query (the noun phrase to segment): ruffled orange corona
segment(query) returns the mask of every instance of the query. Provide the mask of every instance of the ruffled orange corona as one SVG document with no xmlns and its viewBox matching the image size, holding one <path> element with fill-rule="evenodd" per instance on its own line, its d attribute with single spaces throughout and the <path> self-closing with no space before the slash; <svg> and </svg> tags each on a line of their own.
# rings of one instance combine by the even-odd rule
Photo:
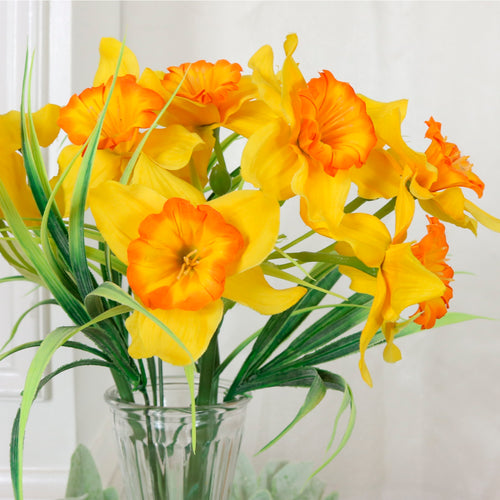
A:
<svg viewBox="0 0 500 500">
<path fill-rule="evenodd" d="M 432 328 L 436 320 L 444 316 L 448 310 L 449 302 L 453 295 L 453 291 L 450 284 L 454 274 L 453 270 L 445 261 L 449 247 L 445 235 L 445 226 L 435 217 L 431 217 L 427 216 L 429 223 L 427 227 L 428 234 L 418 243 L 412 245 L 412 252 L 422 264 L 440 278 L 446 287 L 444 294 L 441 296 L 425 302 L 420 303 L 417 313 L 419 315 L 414 321 L 425 329 Z"/>
<path fill-rule="evenodd" d="M 163 87 L 172 95 L 184 76 L 186 77 L 176 95 L 203 104 L 207 104 L 212 103 L 218 107 L 224 102 L 229 92 L 237 90 L 241 75 L 242 69 L 240 65 L 236 63 L 231 64 L 226 60 L 220 60 L 215 63 L 210 63 L 203 60 L 191 64 L 185 63 L 177 67 L 169 67 L 162 81 Z"/>
<path fill-rule="evenodd" d="M 348 169 L 352 167 L 360 167 L 366 160 L 369 153 L 377 141 L 372 122 L 366 112 L 366 105 L 355 93 L 349 84 L 336 80 L 329 71 L 323 71 L 320 76 L 309 81 L 306 89 L 299 92 L 302 116 L 298 141 L 300 147 L 308 156 L 319 161 L 326 173 L 333 176 L 340 169 Z"/>
<path fill-rule="evenodd" d="M 129 263 L 127 275 L 130 286 L 148 308 L 197 310 L 222 297 L 227 273 L 239 258 L 244 248 L 244 241 L 242 235 L 234 226 L 227 224 L 221 214 L 207 205 L 193 206 L 189 201 L 178 198 L 170 198 L 165 204 L 161 213 L 150 215 L 143 220 L 139 227 L 139 238 L 131 242 L 128 248 L 128 257 Z"/>
<path fill-rule="evenodd" d="M 107 110 L 98 146 L 99 149 L 110 149 L 122 153 L 130 151 L 136 142 L 140 129 L 149 127 L 157 117 L 155 111 L 159 111 L 164 105 L 163 99 L 156 93 L 137 84 L 135 76 L 128 75 L 118 78 Z M 73 95 L 67 105 L 61 109 L 60 117 L 58 123 L 67 134 L 72 143 L 78 145 L 84 144 L 96 126 L 98 118 L 103 109 L 111 87 L 112 78 L 109 78 L 106 84 L 86 89 L 79 95 Z"/>
<path fill-rule="evenodd" d="M 472 164 L 468 161 L 468 157 L 462 156 L 458 147 L 454 143 L 447 142 L 447 138 L 442 136 L 441 131 L 441 123 L 437 122 L 431 117 L 429 121 L 425 122 L 428 127 L 425 137 L 431 139 L 431 143 L 425 153 L 428 161 L 438 169 L 438 176 L 436 181 L 431 185 L 430 190 L 434 192 L 447 188 L 458 187 L 466 187 L 472 189 L 481 197 L 484 189 L 484 184 L 479 177 L 472 172 Z"/>
</svg>

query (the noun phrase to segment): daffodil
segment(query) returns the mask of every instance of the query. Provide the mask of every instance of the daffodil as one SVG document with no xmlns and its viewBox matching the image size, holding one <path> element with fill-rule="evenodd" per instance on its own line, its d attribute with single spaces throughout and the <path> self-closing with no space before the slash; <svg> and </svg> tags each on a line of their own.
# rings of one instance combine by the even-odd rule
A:
<svg viewBox="0 0 500 500">
<path fill-rule="evenodd" d="M 387 344 L 384 350 L 384 359 L 388 362 L 395 362 L 401 359 L 401 352 L 394 342 L 394 338 L 399 328 L 398 323 L 404 310 L 413 305 L 419 305 L 414 321 L 424 328 L 432 328 L 436 319 L 442 317 L 446 312 L 452 293 L 449 283 L 453 275 L 453 270 L 444 262 L 448 248 L 444 234 L 444 226 L 435 218 L 429 218 L 428 233 L 418 244 L 404 243 L 392 243 L 388 248 L 384 259 L 380 266 L 376 278 L 358 270 L 345 266 L 340 267 L 341 272 L 351 278 L 351 288 L 358 292 L 373 295 L 374 300 L 360 338 L 360 352 L 361 356 L 359 364 L 362 377 L 371 386 L 372 380 L 365 361 L 365 353 L 371 340 L 380 328 L 384 334 Z M 342 251 L 346 252 L 345 245 Z"/>
<path fill-rule="evenodd" d="M 281 201 L 299 195 L 301 199 L 301 215 L 306 224 L 319 233 L 337 240 L 348 241 L 360 259 L 369 265 L 376 265 L 381 260 L 390 241 L 384 223 L 369 214 L 345 214 L 344 209 L 351 184 L 350 171 L 363 166 L 377 141 L 372 122 L 366 111 L 365 103 L 358 97 L 350 85 L 339 81 L 328 71 L 322 71 L 319 77 L 306 82 L 293 57 L 298 41 L 296 35 L 288 35 L 284 45 L 286 56 L 281 71 L 275 74 L 272 48 L 264 46 L 251 58 L 249 65 L 253 71 L 252 77 L 259 91 L 259 97 L 273 112 L 274 118 L 251 135 L 243 152 L 241 170 L 244 179 Z"/>
<path fill-rule="evenodd" d="M 271 287 L 265 279 L 260 264 L 272 250 L 278 235 L 279 223 L 279 204 L 272 198 L 258 191 L 236 191 L 207 202 L 198 190 L 164 170 L 162 180 L 155 179 L 156 191 L 145 185 L 133 184 L 126 186 L 113 181 L 104 182 L 91 192 L 90 205 L 99 229 L 113 251 L 128 267 L 127 276 L 131 287 L 137 298 L 178 336 L 190 352 L 193 359 L 197 359 L 205 350 L 222 317 L 223 311 L 222 297 L 249 306 L 264 314 L 272 314 L 283 311 L 300 299 L 306 290 L 300 287 L 278 290 Z M 136 311 L 126 323 L 132 339 L 129 352 L 136 359 L 155 355 L 172 364 L 183 365 L 190 363 L 190 357 L 174 342 L 170 336 L 144 315 Z"/>
<path fill-rule="evenodd" d="M 91 187 L 105 180 L 119 180 L 133 153 L 144 135 L 143 131 L 152 125 L 165 102 L 159 94 L 138 84 L 139 66 L 133 53 L 126 47 L 114 89 L 106 113 L 91 176 Z M 85 90 L 78 95 L 73 95 L 67 105 L 61 109 L 59 124 L 73 144 L 63 149 L 59 158 L 60 176 L 76 156 L 75 164 L 64 180 L 62 187 L 66 215 L 68 214 L 73 189 L 81 160 L 77 155 L 81 145 L 85 143 L 95 127 L 99 115 L 103 110 L 109 93 L 119 54 L 121 45 L 117 40 L 110 38 L 103 38 L 100 45 L 101 58 L 94 82 L 94 86 Z M 189 164 L 195 150 L 204 144 L 204 140 L 179 124 L 153 130 L 141 153 L 153 160 L 148 163 L 152 168 L 165 168 L 177 171 Z"/>
<path fill-rule="evenodd" d="M 415 211 L 415 199 L 417 199 L 424 210 L 440 219 L 476 232 L 477 221 L 495 231 L 500 231 L 500 221 L 481 210 L 465 197 L 461 188 L 471 188 L 478 196 L 482 195 L 484 184 L 472 171 L 472 167 L 467 157 L 463 157 L 456 145 L 448 141 L 441 133 L 441 125 L 432 118 L 427 122 L 428 128 L 426 135 L 432 142 L 424 153 L 415 151 L 408 146 L 402 137 L 401 126 L 406 115 L 407 100 L 400 100 L 387 103 L 379 102 L 360 96 L 365 101 L 368 113 L 374 124 L 377 142 L 363 167 L 351 172 L 351 178 L 358 187 L 359 196 L 369 199 L 396 197 L 396 229 L 394 241 L 403 242 Z"/>
<path fill-rule="evenodd" d="M 21 153 L 21 114 L 17 111 L 12 111 L 0 116 L 0 178 L 7 190 L 11 199 L 20 215 L 27 219 L 33 219 L 40 218 L 40 214 L 27 182 L 26 174 Z M 57 124 L 57 118 L 59 114 L 59 106 L 49 104 L 33 114 L 33 119 L 36 133 L 40 146 L 47 147 L 55 140 L 60 130 Z"/>
<path fill-rule="evenodd" d="M 269 117 L 269 111 L 263 103 L 255 100 L 257 90 L 250 77 L 241 75 L 242 69 L 240 65 L 226 60 L 219 60 L 214 63 L 201 60 L 191 63 L 184 63 L 179 66 L 168 67 L 166 72 L 156 71 L 149 69 L 145 70 L 140 80 L 141 84 L 156 91 L 166 100 L 176 93 L 162 120 L 162 124 L 179 123 L 191 130 L 203 131 L 206 127 L 210 130 L 222 126 L 247 137 L 259 125 Z"/>
</svg>

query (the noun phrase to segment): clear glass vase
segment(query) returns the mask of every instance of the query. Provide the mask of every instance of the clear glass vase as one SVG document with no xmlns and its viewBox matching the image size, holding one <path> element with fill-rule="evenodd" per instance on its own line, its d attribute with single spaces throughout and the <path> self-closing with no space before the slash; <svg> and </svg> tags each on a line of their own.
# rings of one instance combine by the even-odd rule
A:
<svg viewBox="0 0 500 500">
<path fill-rule="evenodd" d="M 115 387 L 106 391 L 105 398 L 113 413 L 115 433 L 117 438 L 124 489 L 128 500 L 225 500 L 229 497 L 241 441 L 247 404 L 251 396 L 239 396 L 232 402 L 221 402 L 226 388 L 223 383 L 219 389 L 219 403 L 211 406 L 197 406 L 196 411 L 196 449 L 194 453 L 192 439 L 192 420 L 188 385 L 183 377 L 169 377 L 164 385 L 165 405 L 160 407 L 134 403 L 128 403 L 121 400 Z"/>
</svg>

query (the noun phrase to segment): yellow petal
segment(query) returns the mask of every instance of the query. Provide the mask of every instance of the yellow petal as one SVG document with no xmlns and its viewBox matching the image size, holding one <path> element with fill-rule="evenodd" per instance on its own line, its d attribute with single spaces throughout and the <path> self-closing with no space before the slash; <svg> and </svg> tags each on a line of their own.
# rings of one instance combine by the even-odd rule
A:
<svg viewBox="0 0 500 500">
<path fill-rule="evenodd" d="M 93 86 L 95 87 L 107 82 L 108 79 L 115 74 L 122 43 L 114 38 L 102 38 L 99 46 L 100 60 L 98 68 L 94 78 Z M 138 60 L 132 51 L 125 46 L 120 67 L 118 72 L 118 76 L 122 76 L 130 74 L 138 78 L 140 70 Z"/>
<path fill-rule="evenodd" d="M 300 210 L 301 216 L 305 223 L 313 229 L 324 236 L 333 237 L 332 232 L 337 229 L 344 215 L 344 208 L 351 184 L 348 170 L 339 170 L 334 177 L 326 174 L 320 164 L 311 160 L 306 166 L 298 172 L 293 181 L 293 190 L 301 196 L 301 206 Z"/>
<path fill-rule="evenodd" d="M 419 199 L 420 206 L 427 212 L 443 221 L 452 223 L 460 227 L 469 229 L 475 234 L 477 234 L 477 221 L 464 213 L 466 200 L 461 189 L 457 187 L 447 189 L 434 195 L 433 199 Z"/>
<path fill-rule="evenodd" d="M 258 100 L 252 100 L 243 102 L 238 111 L 239 112 L 233 114 L 226 119 L 223 126 L 239 134 L 244 137 L 249 137 L 259 129 L 269 123 L 276 118 L 276 114 L 271 109 L 264 101 Z"/>
<path fill-rule="evenodd" d="M 171 125 L 163 129 L 156 129 L 151 134 L 143 148 L 143 152 L 150 157 L 162 167 L 172 170 L 180 169 L 188 164 L 195 148 L 205 143 L 198 134 L 189 131 L 184 127 L 180 125 Z"/>
<path fill-rule="evenodd" d="M 192 358 L 196 360 L 203 354 L 207 347 L 222 318 L 223 312 L 223 304 L 220 299 L 197 311 L 186 311 L 177 309 L 169 310 L 156 309 L 151 312 L 170 329 L 182 342 L 191 354 Z M 131 336 L 132 340 L 128 353 L 135 359 L 157 356 L 166 362 L 176 365 L 184 366 L 192 362 L 188 354 L 163 330 L 150 319 L 138 312 L 134 312 L 126 321 L 126 326 Z"/>
<path fill-rule="evenodd" d="M 205 199 L 202 193 L 193 186 L 178 177 L 171 172 L 158 166 L 154 161 L 145 154 L 141 154 L 135 166 L 131 184 L 139 184 L 149 188 L 161 194 L 166 198 L 176 197 L 180 197 L 188 200 L 195 205 L 204 203 Z"/>
<path fill-rule="evenodd" d="M 387 301 L 387 286 L 384 278 L 381 272 L 379 272 L 376 279 L 376 289 L 372 306 L 365 325 L 362 331 L 360 341 L 360 356 L 359 367 L 363 379 L 368 385 L 373 386 L 372 381 L 365 359 L 365 353 L 370 342 L 384 321 L 383 315 L 383 311 Z"/>
<path fill-rule="evenodd" d="M 369 267 L 378 267 L 383 260 L 387 249 L 391 241 L 391 236 L 385 225 L 376 217 L 372 215 L 363 213 L 354 213 L 352 214 L 345 214 L 339 226 L 331 231 L 332 237 L 337 240 L 348 242 L 353 249 L 356 256 Z"/>
<path fill-rule="evenodd" d="M 70 145 L 64 148 L 58 157 L 59 173 L 57 177 L 54 181 L 62 175 L 74 159 L 74 162 L 70 170 L 66 175 L 63 181 L 58 201 L 59 208 L 64 217 L 69 216 L 72 196 L 82 160 L 79 146 Z M 89 188 L 91 189 L 108 180 L 119 180 L 122 172 L 122 158 L 118 155 L 109 150 L 97 150 L 92 169 Z"/>
<path fill-rule="evenodd" d="M 226 298 L 237 302 L 252 308 L 262 314 L 270 315 L 279 313 L 294 305 L 306 292 L 306 288 L 294 286 L 295 287 L 279 290 L 275 289 L 268 284 L 261 268 L 257 266 L 242 273 L 227 278 L 223 295 Z"/>
<path fill-rule="evenodd" d="M 280 210 L 278 202 L 272 198 L 259 191 L 244 190 L 231 192 L 207 203 L 222 214 L 226 222 L 236 227 L 243 237 L 245 242 L 245 249 L 234 272 L 242 272 L 261 263 L 273 249 L 279 232 L 279 224 Z"/>
<path fill-rule="evenodd" d="M 494 217 L 481 209 L 471 202 L 465 198 L 465 210 L 471 214 L 474 218 L 484 226 L 491 230 L 496 232 L 500 232 L 500 219 Z"/>
<path fill-rule="evenodd" d="M 388 144 L 401 163 L 410 166 L 413 172 L 419 171 L 421 167 L 427 163 L 425 155 L 414 151 L 404 142 L 401 133 L 401 124 L 406 115 L 408 101 L 404 99 L 387 103 L 375 101 L 364 96 L 358 95 L 366 104 L 366 110 L 373 122 L 378 140 L 378 147 Z"/>
<path fill-rule="evenodd" d="M 386 323 L 383 327 L 383 332 L 386 339 L 386 345 L 383 352 L 383 356 L 385 361 L 389 363 L 394 363 L 402 359 L 401 350 L 393 343 L 395 335 L 397 331 L 396 324 L 394 323 Z"/>
<path fill-rule="evenodd" d="M 390 303 L 384 311 L 384 320 L 390 322 L 394 322 L 398 320 L 400 315 L 403 310 L 412 305 L 439 297 L 443 295 L 445 291 L 445 286 L 442 280 L 435 274 L 424 266 L 412 253 L 410 243 L 392 245 L 388 250 L 383 265 L 383 274 L 390 290 Z"/>
<path fill-rule="evenodd" d="M 393 239 L 393 243 L 400 243 L 406 241 L 407 231 L 413 219 L 415 208 L 415 200 L 406 187 L 407 181 L 411 175 L 411 170 L 407 168 L 404 175 L 401 178 L 400 187 L 396 202 L 395 208 L 396 220 L 395 235 Z"/>
<path fill-rule="evenodd" d="M 33 114 L 33 119 L 38 141 L 41 147 L 48 147 L 55 140 L 59 133 L 60 129 L 57 123 L 59 116 L 60 107 L 53 104 L 48 104 Z"/>
<path fill-rule="evenodd" d="M 366 163 L 359 168 L 355 168 L 351 169 L 350 173 L 352 181 L 358 186 L 358 196 L 367 199 L 376 199 L 381 197 L 389 199 L 397 195 L 399 188 L 401 176 L 401 167 L 389 150 L 379 149 L 373 149 L 369 155 Z"/>
<path fill-rule="evenodd" d="M 131 241 L 139 237 L 139 225 L 147 215 L 160 212 L 166 200 L 164 196 L 149 188 L 138 185 L 125 186 L 115 181 L 107 181 L 90 191 L 89 202 L 97 227 L 116 256 L 125 263 L 128 263 L 127 248 Z"/>
<path fill-rule="evenodd" d="M 40 146 L 45 147 L 49 146 L 55 139 L 59 133 L 60 128 L 57 124 L 60 107 L 52 104 L 47 104 L 32 115 L 37 136 Z M 19 111 L 11 111 L 0 116 L 0 151 L 5 152 L 14 152 L 21 149 L 21 116 Z"/>
<path fill-rule="evenodd" d="M 339 266 L 339 271 L 343 274 L 351 279 L 350 288 L 355 291 L 359 293 L 369 294 L 370 295 L 375 296 L 376 290 L 376 277 L 370 275 L 358 269 L 348 266 Z"/>
<path fill-rule="evenodd" d="M 277 116 L 281 115 L 281 84 L 274 71 L 274 57 L 272 49 L 269 45 L 265 45 L 256 52 L 249 61 L 248 65 L 253 71 L 252 76 L 252 80 L 258 89 L 260 98 L 274 111 Z"/>
<path fill-rule="evenodd" d="M 291 198 L 294 194 L 291 188 L 292 179 L 299 169 L 303 168 L 305 161 L 303 156 L 296 147 L 291 144 L 290 130 L 283 120 L 277 119 L 260 129 L 250 137 L 243 151 L 241 162 L 241 173 L 244 179 L 279 200 Z"/>
<path fill-rule="evenodd" d="M 21 155 L 14 153 L 2 153 L 0 156 L 0 178 L 17 210 L 21 217 L 39 219 L 41 216 L 33 197 L 31 190 L 26 181 L 26 174 Z"/>
</svg>

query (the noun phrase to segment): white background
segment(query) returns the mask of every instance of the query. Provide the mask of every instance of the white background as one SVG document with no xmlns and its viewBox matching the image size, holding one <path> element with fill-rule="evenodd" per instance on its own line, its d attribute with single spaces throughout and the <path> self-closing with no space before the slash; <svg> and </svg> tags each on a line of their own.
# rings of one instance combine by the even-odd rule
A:
<svg viewBox="0 0 500 500">
<path fill-rule="evenodd" d="M 487 187 L 479 206 L 500 217 L 500 123 L 500 27 L 500 3 L 493 2 L 182 2 L 49 2 L 50 19 L 67 19 L 64 30 L 41 26 L 50 36 L 49 52 L 64 48 L 51 62 L 68 86 L 59 84 L 59 103 L 65 103 L 71 92 L 79 92 L 91 84 L 98 60 L 97 48 L 101 36 L 125 36 L 143 68 L 163 69 L 186 61 L 227 59 L 244 65 L 261 45 L 270 43 L 275 50 L 277 64 L 283 60 L 282 44 L 287 34 L 295 31 L 300 38 L 296 58 L 306 78 L 314 77 L 321 69 L 329 69 L 338 79 L 350 82 L 355 90 L 379 101 L 410 98 L 404 134 L 411 146 L 421 150 L 426 148 L 424 120 L 432 116 L 443 123 L 444 133 L 470 158 Z M 394 366 L 383 363 L 380 349 L 370 351 L 368 359 L 375 385 L 371 390 L 359 378 L 356 356 L 327 367 L 347 378 L 353 389 L 359 415 L 351 442 L 320 477 L 340 493 L 341 500 L 439 500 L 500 499 L 500 362 L 500 334 L 497 321 L 480 320 L 420 334 L 400 341 L 404 359 Z M 103 446 L 107 415 L 99 389 L 107 384 L 107 374 L 94 368 L 74 373 L 45 403 L 59 427 L 33 428 L 28 435 L 29 463 L 33 469 L 64 470 L 76 441 L 82 441 L 94 450 L 107 477 L 114 467 Z M 449 226 L 450 264 L 458 271 L 471 272 L 455 276 L 453 310 L 499 318 L 500 236 L 479 227 L 478 237 Z M 333 396 L 281 443 L 255 458 L 257 466 L 274 458 L 321 463 L 339 398 Z M 255 395 L 249 411 L 244 451 L 251 456 L 283 427 L 301 405 L 303 393 L 297 390 L 275 391 Z M 227 351 L 262 321 L 246 311 L 230 318 L 225 330 Z M 0 465 L 6 468 L 12 401 L 0 401 L 1 438 Z M 295 218 L 284 223 L 291 228 Z M 22 58 L 23 46 L 15 54 Z M 16 2 L 26 8 L 33 4 Z M 71 80 L 66 78 L 70 66 Z"/>
</svg>

